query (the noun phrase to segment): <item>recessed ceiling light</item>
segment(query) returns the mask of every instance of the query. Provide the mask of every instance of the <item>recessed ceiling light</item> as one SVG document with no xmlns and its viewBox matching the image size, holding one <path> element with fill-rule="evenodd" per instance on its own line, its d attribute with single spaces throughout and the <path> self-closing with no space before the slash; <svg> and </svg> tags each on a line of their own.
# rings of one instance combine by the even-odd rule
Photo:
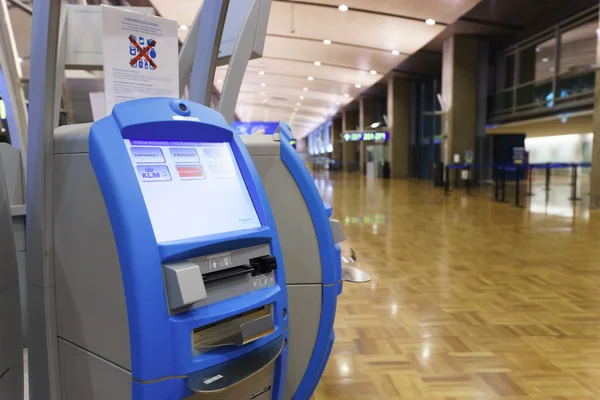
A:
<svg viewBox="0 0 600 400">
<path fill-rule="evenodd" d="M 264 83 L 260 83 L 261 88 L 262 87 L 265 87 L 266 85 L 266 83 L 262 82 Z"/>
<path fill-rule="evenodd" d="M 184 31 L 186 31 L 190 28 L 187 25 L 183 24 L 182 24 L 178 26 L 180 27 L 179 28 Z"/>
<path fill-rule="evenodd" d="M 294 108 L 295 113 L 297 110 L 298 112 L 298 108 Z"/>
<path fill-rule="evenodd" d="M 538 47 L 536 47 L 535 50 L 536 52 L 540 52 L 540 48 Z"/>
<path fill-rule="evenodd" d="M 301 106 L 301 104 L 302 103 L 298 102 L 297 101 L 296 106 Z"/>
<path fill-rule="evenodd" d="M 547 57 L 543 57 L 541 61 L 544 63 L 545 63 L 549 62 L 549 58 Z"/>
<path fill-rule="evenodd" d="M 259 71 L 259 75 L 262 75 L 260 76 L 265 75 L 265 72 L 263 71 Z"/>
<path fill-rule="evenodd" d="M 355 83 L 355 88 L 360 88 L 363 86 L 361 84 L 357 83 L 356 85 Z"/>
<path fill-rule="evenodd" d="M 223 83 L 223 80 L 221 79 L 217 79 L 217 83 L 220 83 L 218 84 Z"/>
<path fill-rule="evenodd" d="M 332 44 L 332 41 L 328 39 L 324 39 L 323 42 L 325 45 L 328 45 Z"/>
<path fill-rule="evenodd" d="M 436 23 L 437 22 L 433 19 L 429 18 L 430 19 L 426 19 L 425 23 L 428 25 L 435 25 Z"/>
<path fill-rule="evenodd" d="M 345 98 L 349 98 L 350 97 L 348 93 L 345 93 L 344 96 Z"/>
<path fill-rule="evenodd" d="M 305 86 L 303 89 L 304 92 L 307 92 L 308 90 L 307 86 L 306 88 Z"/>
<path fill-rule="evenodd" d="M 397 50 L 392 50 L 391 53 L 396 56 L 400 55 L 400 52 Z"/>
<path fill-rule="evenodd" d="M 266 92 L 262 91 L 258 93 L 261 95 L 265 95 L 265 93 Z"/>
<path fill-rule="evenodd" d="M 349 10 L 349 7 L 347 6 L 348 5 L 342 4 L 338 6 L 338 8 L 340 11 L 345 12 Z"/>
<path fill-rule="evenodd" d="M 299 99 L 302 100 L 304 99 L 304 96 L 299 96 Z"/>
<path fill-rule="evenodd" d="M 377 71 L 375 70 L 370 70 L 370 74 L 375 75 L 377 74 Z"/>
<path fill-rule="evenodd" d="M 314 79 L 314 77 L 313 76 L 309 76 L 306 78 L 310 81 L 313 81 Z"/>
<path fill-rule="evenodd" d="M 314 61 L 314 63 L 312 63 L 316 66 L 321 66 L 321 62 L 319 61 Z"/>
</svg>

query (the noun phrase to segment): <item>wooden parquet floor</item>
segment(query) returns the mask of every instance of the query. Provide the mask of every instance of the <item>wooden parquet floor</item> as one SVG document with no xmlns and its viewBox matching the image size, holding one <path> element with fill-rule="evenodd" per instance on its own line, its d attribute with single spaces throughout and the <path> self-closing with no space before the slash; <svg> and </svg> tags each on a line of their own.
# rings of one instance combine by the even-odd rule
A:
<svg viewBox="0 0 600 400">
<path fill-rule="evenodd" d="M 337 340 L 323 377 L 314 395 L 313 400 L 377 400 L 381 399 L 446 400 L 486 399 L 523 400 L 583 400 L 600 399 L 600 211 L 577 210 L 569 216 L 535 212 L 492 202 L 485 196 L 465 197 L 457 194 L 447 198 L 429 182 L 397 180 L 367 182 L 357 174 L 317 175 L 316 182 L 324 198 L 334 205 L 334 216 L 341 221 L 348 239 L 344 246 L 354 248 L 358 257 L 358 266 L 372 275 L 372 282 L 365 284 L 345 284 L 339 303 L 335 327 Z"/>
</svg>

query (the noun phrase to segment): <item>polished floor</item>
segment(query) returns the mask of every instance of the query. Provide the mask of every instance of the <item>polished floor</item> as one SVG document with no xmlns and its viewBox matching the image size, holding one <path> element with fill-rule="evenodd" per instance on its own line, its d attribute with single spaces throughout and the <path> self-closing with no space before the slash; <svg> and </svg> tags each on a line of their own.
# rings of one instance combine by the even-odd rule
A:
<svg viewBox="0 0 600 400">
<path fill-rule="evenodd" d="M 314 395 L 313 400 L 363 400 L 394 399 L 461 400 L 472 399 L 583 400 L 600 399 L 600 211 L 587 211 L 585 203 L 568 201 L 569 186 L 557 184 L 549 194 L 535 186 L 536 195 L 525 200 L 525 208 L 490 201 L 489 193 L 481 192 L 466 197 L 463 191 L 456 191 L 447 197 L 428 182 L 397 180 L 367 181 L 356 174 L 318 173 L 315 180 L 324 199 L 334 204 L 334 216 L 341 221 L 347 237 L 345 251 L 351 246 L 357 253 L 357 266 L 372 274 L 372 282 L 365 284 L 345 284 L 339 303 L 335 328 L 337 339 L 323 377 Z"/>
</svg>

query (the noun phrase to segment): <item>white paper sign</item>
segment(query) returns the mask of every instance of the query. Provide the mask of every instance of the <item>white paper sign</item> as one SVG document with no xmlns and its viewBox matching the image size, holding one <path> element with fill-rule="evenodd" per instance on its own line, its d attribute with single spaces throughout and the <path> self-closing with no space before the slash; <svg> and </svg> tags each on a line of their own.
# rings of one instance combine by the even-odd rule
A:
<svg viewBox="0 0 600 400">
<path fill-rule="evenodd" d="M 460 163 L 460 154 L 456 153 L 455 153 L 453 157 L 453 160 L 455 164 L 456 164 Z"/>
<path fill-rule="evenodd" d="M 105 105 L 106 107 L 105 100 L 105 92 L 90 92 L 89 94 L 91 107 L 92 111 L 93 120 L 96 121 L 107 116 Z"/>
<path fill-rule="evenodd" d="M 106 112 L 110 114 L 115 104 L 130 100 L 151 97 L 178 97 L 179 92 L 178 85 L 178 48 L 177 25 L 175 21 L 157 17 L 149 16 L 108 6 L 102 6 L 102 23 L 105 91 L 106 103 Z"/>
</svg>

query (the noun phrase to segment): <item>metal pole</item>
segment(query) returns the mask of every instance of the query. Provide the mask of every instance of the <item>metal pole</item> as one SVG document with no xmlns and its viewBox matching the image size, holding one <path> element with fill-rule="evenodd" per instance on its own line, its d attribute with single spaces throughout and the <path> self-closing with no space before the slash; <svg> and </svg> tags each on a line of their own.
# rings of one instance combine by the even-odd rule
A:
<svg viewBox="0 0 600 400">
<path fill-rule="evenodd" d="M 455 184 L 454 188 L 458 189 L 460 185 L 460 173 L 459 166 L 458 164 L 454 164 L 455 174 L 454 172 Z"/>
<path fill-rule="evenodd" d="M 547 163 L 546 165 L 546 169 L 545 184 L 546 182 L 545 190 L 548 191 L 550 190 L 551 171 L 551 163 Z"/>
</svg>

